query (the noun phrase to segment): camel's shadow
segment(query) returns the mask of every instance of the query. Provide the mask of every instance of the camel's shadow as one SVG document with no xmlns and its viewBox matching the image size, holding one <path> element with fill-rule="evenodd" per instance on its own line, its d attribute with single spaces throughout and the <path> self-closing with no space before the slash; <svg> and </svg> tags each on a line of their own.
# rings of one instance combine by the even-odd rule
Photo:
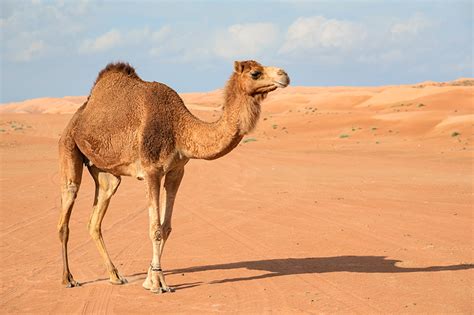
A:
<svg viewBox="0 0 474 315">
<path fill-rule="evenodd" d="M 387 259 L 385 256 L 337 256 L 333 257 L 292 258 L 248 261 L 202 266 L 171 270 L 170 274 L 198 272 L 216 270 L 223 270 L 245 268 L 244 269 L 265 271 L 266 273 L 255 276 L 231 278 L 213 281 L 210 283 L 220 283 L 244 281 L 289 275 L 326 273 L 331 272 L 377 273 L 407 273 L 430 272 L 450 271 L 474 269 L 474 264 L 465 264 L 441 266 L 419 267 L 403 268 L 396 265 L 400 260 Z"/>
<path fill-rule="evenodd" d="M 409 273 L 432 272 L 450 271 L 474 269 L 474 264 L 464 264 L 441 266 L 417 267 L 410 267 L 406 268 L 397 266 L 400 260 L 389 259 L 385 256 L 337 256 L 333 257 L 292 258 L 276 259 L 272 259 L 236 262 L 201 266 L 170 270 L 164 273 L 169 274 L 181 274 L 219 270 L 243 269 L 264 271 L 265 273 L 255 276 L 231 278 L 210 281 L 211 284 L 255 280 L 280 276 L 304 274 L 316 274 L 334 272 L 377 273 Z M 147 274 L 142 272 L 125 276 L 134 279 L 129 282 L 136 282 L 144 279 Z M 198 282 L 196 283 L 188 283 L 177 285 L 177 290 L 198 286 L 203 283 Z M 101 281 L 107 279 L 98 279 L 87 283 Z"/>
</svg>

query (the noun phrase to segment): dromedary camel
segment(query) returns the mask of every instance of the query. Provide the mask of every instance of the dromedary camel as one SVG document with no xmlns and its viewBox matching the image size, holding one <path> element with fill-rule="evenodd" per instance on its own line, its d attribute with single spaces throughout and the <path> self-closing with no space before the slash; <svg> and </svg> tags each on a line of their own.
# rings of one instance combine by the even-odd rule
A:
<svg viewBox="0 0 474 315">
<path fill-rule="evenodd" d="M 62 245 L 63 269 L 63 283 L 68 287 L 78 286 L 69 269 L 67 247 L 69 232 L 68 225 L 74 202 L 81 182 L 83 165 L 86 165 L 96 184 L 93 209 L 88 225 L 88 229 L 104 261 L 112 284 L 122 284 L 127 282 L 118 272 L 110 258 L 102 238 L 101 225 L 111 198 L 119 186 L 122 176 L 130 176 L 146 181 L 149 204 L 149 235 L 152 241 L 153 255 L 143 287 L 157 293 L 172 291 L 166 284 L 160 262 L 165 243 L 171 233 L 171 218 L 176 194 L 184 173 L 184 166 L 191 159 L 215 159 L 223 156 L 235 148 L 246 134 L 253 130 L 260 115 L 260 104 L 270 91 L 286 87 L 290 80 L 284 70 L 273 67 L 265 67 L 254 61 L 234 62 L 234 71 L 227 83 L 222 116 L 217 122 L 203 122 L 191 114 L 175 91 L 162 83 L 142 81 L 128 63 L 113 63 L 106 66 L 99 74 L 87 100 L 77 111 L 62 134 L 59 144 L 62 209 L 58 225 L 59 235 Z M 160 189 L 162 203 L 160 208 Z"/>
</svg>

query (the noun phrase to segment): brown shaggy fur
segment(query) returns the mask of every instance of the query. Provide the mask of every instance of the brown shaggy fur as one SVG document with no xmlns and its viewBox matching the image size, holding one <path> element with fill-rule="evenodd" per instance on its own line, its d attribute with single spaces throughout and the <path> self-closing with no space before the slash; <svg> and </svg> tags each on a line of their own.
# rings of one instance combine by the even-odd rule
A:
<svg viewBox="0 0 474 315">
<path fill-rule="evenodd" d="M 107 64 L 105 68 L 100 71 L 94 83 L 94 86 L 106 73 L 111 72 L 118 72 L 122 73 L 131 78 L 138 79 L 140 79 L 135 70 L 129 63 L 123 62 L 114 62 L 116 63 L 111 63 Z"/>
<path fill-rule="evenodd" d="M 119 61 L 117 62 L 113 62 L 106 65 L 106 67 L 99 72 L 97 77 L 93 84 L 90 92 L 86 100 L 83 104 L 82 106 L 86 106 L 89 101 L 93 89 L 99 80 L 101 80 L 107 73 L 111 72 L 115 72 L 122 73 L 131 78 L 141 80 L 141 79 L 137 74 L 135 70 L 129 63 Z"/>
</svg>

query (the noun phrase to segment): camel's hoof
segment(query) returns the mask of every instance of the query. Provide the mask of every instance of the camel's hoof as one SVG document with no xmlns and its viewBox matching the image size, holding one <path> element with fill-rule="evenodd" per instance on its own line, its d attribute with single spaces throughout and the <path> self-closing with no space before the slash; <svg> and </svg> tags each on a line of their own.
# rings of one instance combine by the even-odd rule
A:
<svg viewBox="0 0 474 315">
<path fill-rule="evenodd" d="M 159 288 L 150 288 L 150 292 L 157 294 L 161 294 L 163 292 L 161 288 L 161 287 Z"/>
<path fill-rule="evenodd" d="M 110 283 L 114 285 L 122 285 L 128 283 L 128 281 L 124 278 L 121 277 L 121 278 L 114 280 L 109 280 Z"/>
<path fill-rule="evenodd" d="M 79 287 L 80 285 L 80 283 L 76 281 L 72 280 L 73 281 L 68 281 L 70 282 L 66 283 L 66 288 L 68 288 Z"/>
<path fill-rule="evenodd" d="M 156 294 L 167 293 L 175 292 L 175 289 L 170 287 L 169 287 L 165 289 L 161 287 L 157 288 L 151 288 L 149 289 L 151 292 Z M 146 286 L 145 289 L 147 289 Z"/>
</svg>

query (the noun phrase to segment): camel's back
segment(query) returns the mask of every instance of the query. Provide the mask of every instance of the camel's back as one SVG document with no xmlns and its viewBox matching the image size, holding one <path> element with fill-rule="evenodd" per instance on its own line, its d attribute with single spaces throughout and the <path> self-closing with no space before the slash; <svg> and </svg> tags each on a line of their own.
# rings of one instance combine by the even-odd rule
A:
<svg viewBox="0 0 474 315">
<path fill-rule="evenodd" d="M 176 111 L 185 109 L 183 102 L 175 91 L 163 84 L 155 82 L 147 82 L 123 72 L 119 71 L 109 71 L 108 73 L 100 74 L 83 109 L 75 123 L 74 132 L 75 141 L 81 151 L 89 160 L 100 168 L 109 169 L 116 167 L 121 168 L 144 158 L 151 158 L 165 154 L 174 146 L 173 125 L 173 119 Z"/>
</svg>

